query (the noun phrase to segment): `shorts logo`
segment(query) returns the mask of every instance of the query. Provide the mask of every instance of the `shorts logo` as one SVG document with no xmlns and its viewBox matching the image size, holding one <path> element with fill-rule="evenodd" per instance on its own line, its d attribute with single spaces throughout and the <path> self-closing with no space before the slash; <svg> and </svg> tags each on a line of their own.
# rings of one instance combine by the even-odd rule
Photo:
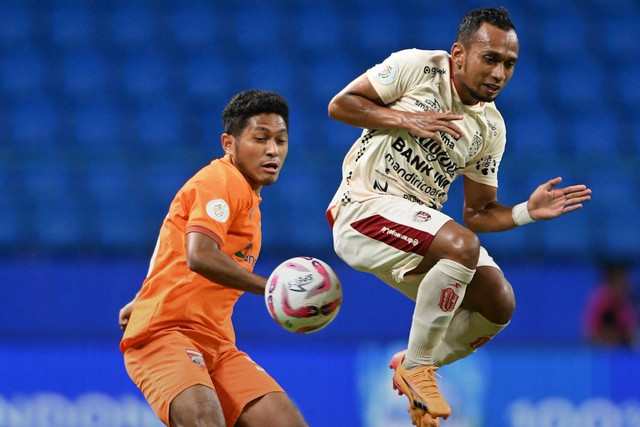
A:
<svg viewBox="0 0 640 427">
<path fill-rule="evenodd" d="M 189 357 L 193 363 L 200 367 L 206 368 L 206 367 L 202 354 L 199 352 L 194 350 L 186 349 L 186 352 Z"/>
<path fill-rule="evenodd" d="M 431 215 L 428 213 L 424 211 L 418 211 L 413 214 L 412 220 L 415 222 L 425 222 L 431 219 Z"/>
<path fill-rule="evenodd" d="M 459 298 L 455 291 L 451 286 L 446 288 L 442 289 L 439 303 L 439 307 L 445 312 L 453 311 Z"/>
<path fill-rule="evenodd" d="M 209 216 L 213 219 L 219 222 L 226 222 L 229 217 L 230 210 L 228 205 L 226 201 L 222 199 L 215 199 L 208 202 L 206 206 L 206 211 Z"/>
<path fill-rule="evenodd" d="M 376 66 L 375 73 L 375 78 L 379 83 L 387 85 L 393 83 L 396 79 L 398 72 L 398 66 L 396 62 L 392 60 L 388 60 L 383 63 Z"/>
</svg>

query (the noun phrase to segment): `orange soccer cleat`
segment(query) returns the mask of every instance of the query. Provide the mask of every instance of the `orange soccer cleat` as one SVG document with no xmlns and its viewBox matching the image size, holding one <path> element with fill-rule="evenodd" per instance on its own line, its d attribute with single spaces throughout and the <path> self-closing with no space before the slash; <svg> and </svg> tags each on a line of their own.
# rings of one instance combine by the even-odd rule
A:
<svg viewBox="0 0 640 427">
<path fill-rule="evenodd" d="M 435 375 L 438 368 L 433 366 L 420 366 L 416 368 L 407 370 L 402 367 L 402 362 L 405 356 L 406 349 L 397 353 L 393 356 L 389 368 L 394 369 L 393 382 L 394 390 L 398 390 L 399 395 L 405 394 L 408 398 L 410 403 L 409 410 L 412 418 L 413 424 L 419 427 L 439 427 L 438 417 L 446 419 L 451 415 L 451 409 L 440 393 L 437 381 Z"/>
</svg>

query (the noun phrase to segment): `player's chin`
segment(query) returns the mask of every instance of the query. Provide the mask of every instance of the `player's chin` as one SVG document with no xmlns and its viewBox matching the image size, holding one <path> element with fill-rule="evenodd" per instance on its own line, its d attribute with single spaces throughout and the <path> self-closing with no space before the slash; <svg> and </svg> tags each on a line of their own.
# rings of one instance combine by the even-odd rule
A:
<svg viewBox="0 0 640 427">
<path fill-rule="evenodd" d="M 263 176 L 260 181 L 262 186 L 265 186 L 270 185 L 276 182 L 279 176 L 279 173 L 273 173 L 275 174 L 270 174 L 266 176 Z"/>
</svg>

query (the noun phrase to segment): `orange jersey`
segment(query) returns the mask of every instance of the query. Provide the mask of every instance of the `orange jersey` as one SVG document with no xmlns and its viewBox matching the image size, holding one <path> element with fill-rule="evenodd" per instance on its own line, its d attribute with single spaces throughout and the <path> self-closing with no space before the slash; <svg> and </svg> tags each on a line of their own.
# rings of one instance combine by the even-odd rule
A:
<svg viewBox="0 0 640 427">
<path fill-rule="evenodd" d="M 218 243 L 222 251 L 248 271 L 252 272 L 261 248 L 261 239 L 259 203 L 261 199 L 241 173 L 232 163 L 229 156 L 211 162 L 197 173 L 180 189 L 170 205 L 169 212 L 162 225 L 147 277 L 144 282 L 120 345 L 121 351 L 161 330 L 174 327 L 183 327 L 207 335 L 213 335 L 218 339 L 236 342 L 231 318 L 234 304 L 244 292 L 217 284 L 190 270 L 187 264 L 187 233 L 194 231 L 204 233 Z"/>
</svg>

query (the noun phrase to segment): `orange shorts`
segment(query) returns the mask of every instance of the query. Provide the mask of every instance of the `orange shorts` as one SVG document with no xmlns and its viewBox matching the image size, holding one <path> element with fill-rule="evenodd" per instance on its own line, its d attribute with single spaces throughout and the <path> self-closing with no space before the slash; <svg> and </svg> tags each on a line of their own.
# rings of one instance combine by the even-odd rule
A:
<svg viewBox="0 0 640 427">
<path fill-rule="evenodd" d="M 191 331 L 167 330 L 159 333 L 125 350 L 124 354 L 125 366 L 130 377 L 140 389 L 156 414 L 168 426 L 170 402 L 181 392 L 192 385 L 202 384 L 215 390 L 222 407 L 227 426 L 233 426 L 248 403 L 270 392 L 284 392 L 278 383 L 261 367 L 251 360 L 247 354 L 237 349 L 234 344 L 227 341 L 212 342 L 211 336 L 201 337 L 197 341 Z M 212 345 L 202 346 L 202 341 Z"/>
</svg>

